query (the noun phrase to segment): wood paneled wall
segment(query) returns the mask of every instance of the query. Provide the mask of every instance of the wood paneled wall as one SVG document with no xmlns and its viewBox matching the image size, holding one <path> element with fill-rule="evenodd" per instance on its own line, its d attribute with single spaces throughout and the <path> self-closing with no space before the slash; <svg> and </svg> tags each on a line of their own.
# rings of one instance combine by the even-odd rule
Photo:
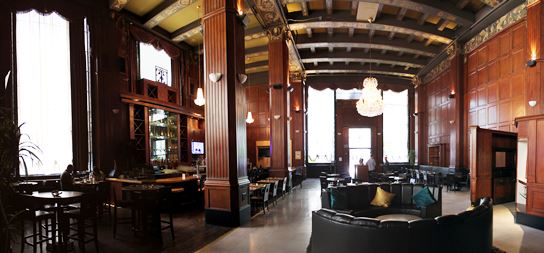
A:
<svg viewBox="0 0 544 253">
<path fill-rule="evenodd" d="M 514 132 L 518 131 L 514 124 L 514 118 L 526 115 L 526 107 L 527 103 L 526 94 L 527 87 L 526 82 L 527 29 L 525 20 L 502 32 L 469 54 L 466 61 L 467 75 L 467 81 L 465 87 L 465 115 L 466 119 L 465 132 L 465 141 L 469 138 L 468 126 L 478 126 L 483 128 Z M 465 157 L 465 164 L 468 165 L 468 148 Z"/>
<path fill-rule="evenodd" d="M 299 79 L 298 81 L 291 81 L 291 86 L 294 88 L 290 95 L 290 113 L 291 117 L 290 124 L 291 135 L 290 133 L 291 141 L 291 166 L 296 167 L 304 166 L 305 162 L 305 127 L 304 123 L 306 118 L 304 113 L 305 103 L 305 87 Z M 297 152 L 301 155 L 298 157 L 296 156 Z"/>
<path fill-rule="evenodd" d="M 251 124 L 247 124 L 247 144 L 248 152 L 247 152 L 249 161 L 255 166 L 256 164 L 256 141 L 269 141 L 270 139 L 269 107 L 269 96 L 268 85 L 263 84 L 261 85 L 255 85 L 246 87 L 246 95 L 248 107 L 248 111 L 251 111 L 255 121 Z"/>
<path fill-rule="evenodd" d="M 382 134 L 383 130 L 383 115 L 371 118 L 362 116 L 356 111 L 356 100 L 336 100 L 336 113 L 335 117 L 336 123 L 335 144 L 336 159 L 337 163 L 336 165 L 338 173 L 348 173 L 349 169 L 349 158 L 348 133 L 347 129 L 352 128 L 371 128 L 372 132 L 371 140 L 372 144 L 372 153 L 377 164 L 381 164 L 383 160 L 383 138 Z M 342 157 L 342 162 L 339 161 L 339 157 Z M 378 166 L 377 171 L 381 170 Z"/>
<path fill-rule="evenodd" d="M 429 145 L 442 143 L 449 144 L 451 157 L 449 167 L 468 168 L 469 158 L 467 145 L 470 126 L 478 126 L 482 128 L 516 132 L 516 128 L 513 123 L 516 117 L 527 115 L 526 76 L 527 46 L 527 21 L 522 20 L 496 35 L 468 54 L 462 60 L 463 55 L 456 56 L 451 61 L 450 67 L 446 69 L 434 79 L 417 87 L 416 91 L 417 133 L 417 155 L 419 164 L 428 164 L 427 149 Z M 452 90 L 455 91 L 455 98 L 448 97 Z"/>
</svg>

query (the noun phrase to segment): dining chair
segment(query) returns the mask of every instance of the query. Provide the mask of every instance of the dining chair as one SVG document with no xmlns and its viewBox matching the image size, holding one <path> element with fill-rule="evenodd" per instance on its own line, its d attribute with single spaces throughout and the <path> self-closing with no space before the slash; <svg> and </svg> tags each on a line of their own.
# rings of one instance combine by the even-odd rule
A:
<svg viewBox="0 0 544 253">
<path fill-rule="evenodd" d="M 22 195 L 21 196 L 20 200 L 15 203 L 19 204 L 17 209 L 21 210 L 21 213 L 19 217 L 20 221 L 20 227 L 19 225 L 21 244 L 21 252 L 23 253 L 26 245 L 32 246 L 34 253 L 36 253 L 38 248 L 43 253 L 43 244 L 49 242 L 54 243 L 56 234 L 56 216 L 54 212 L 40 210 L 43 206 L 31 199 Z M 29 235 L 25 233 L 25 225 L 28 221 L 32 227 L 32 231 Z M 46 229 L 45 234 L 43 229 L 48 227 L 52 227 L 50 231 Z M 31 238 L 31 242 L 27 241 Z"/>
<path fill-rule="evenodd" d="M 250 202 L 256 207 L 258 206 L 262 206 L 263 212 L 263 214 L 265 214 L 268 207 L 269 197 L 270 188 L 270 184 L 266 184 L 264 190 L 261 195 L 257 196 L 253 196 L 250 198 Z"/>
<path fill-rule="evenodd" d="M 287 177 L 284 177 L 283 181 L 282 196 L 282 197 L 286 195 L 287 191 Z"/>
<path fill-rule="evenodd" d="M 134 202 L 133 200 L 123 199 L 118 199 L 116 192 L 113 191 L 113 188 L 111 188 L 112 192 L 111 197 L 112 195 L 113 205 L 113 215 L 112 219 L 113 229 L 113 236 L 115 239 L 117 231 L 117 226 L 123 224 L 131 224 L 134 228 L 135 222 L 135 215 Z M 130 209 L 130 217 L 128 218 L 123 218 L 118 216 L 118 210 L 119 208 L 126 209 Z"/>
<path fill-rule="evenodd" d="M 277 193 L 279 181 L 276 181 L 272 184 L 274 184 L 273 189 L 271 195 L 272 195 L 270 199 L 272 202 L 274 206 L 276 206 L 277 198 Z"/>
<path fill-rule="evenodd" d="M 69 234 L 68 238 L 77 241 L 80 249 L 84 252 L 85 250 L 85 243 L 94 242 L 96 252 L 99 252 L 98 233 L 98 228 L 97 221 L 98 217 L 97 213 L 98 209 L 98 197 L 96 193 L 85 193 L 82 198 L 80 208 L 73 210 L 69 210 L 63 213 L 64 218 L 68 220 L 70 228 L 70 232 L 76 232 L 73 234 Z"/>
</svg>

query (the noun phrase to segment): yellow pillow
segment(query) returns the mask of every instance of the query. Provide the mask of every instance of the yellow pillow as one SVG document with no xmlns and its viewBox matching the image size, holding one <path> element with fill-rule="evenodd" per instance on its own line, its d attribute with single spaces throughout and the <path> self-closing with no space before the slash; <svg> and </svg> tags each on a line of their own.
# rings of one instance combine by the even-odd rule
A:
<svg viewBox="0 0 544 253">
<path fill-rule="evenodd" d="M 395 194 L 384 191 L 381 187 L 377 187 L 376 193 L 374 198 L 370 204 L 374 206 L 385 207 L 387 208 L 391 204 L 393 199 L 395 196 Z"/>
</svg>

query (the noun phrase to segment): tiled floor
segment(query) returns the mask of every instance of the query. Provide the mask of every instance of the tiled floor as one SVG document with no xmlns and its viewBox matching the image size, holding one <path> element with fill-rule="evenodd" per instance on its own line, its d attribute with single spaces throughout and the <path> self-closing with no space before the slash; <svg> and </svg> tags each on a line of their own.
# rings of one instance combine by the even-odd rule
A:
<svg viewBox="0 0 544 253">
<path fill-rule="evenodd" d="M 176 215 L 175 220 L 175 227 L 176 239 L 172 241 L 167 231 L 163 232 L 164 242 L 162 246 L 157 240 L 144 236 L 135 237 L 127 226 L 122 227 L 116 239 L 112 236 L 111 223 L 106 218 L 101 222 L 99 232 L 101 252 L 197 252 L 305 252 L 311 235 L 311 211 L 321 208 L 319 180 L 310 179 L 303 182 L 302 188 L 297 187 L 295 192 L 288 195 L 282 199 L 265 214 L 259 214 L 252 219 L 250 223 L 238 228 L 233 229 L 205 224 L 203 211 L 199 209 L 188 209 Z M 544 232 L 514 223 L 514 206 L 512 202 L 508 204 L 494 206 L 494 245 L 509 253 L 544 253 Z M 469 195 L 468 191 L 458 192 L 447 192 L 444 188 L 443 195 L 443 214 L 454 214 L 465 210 L 469 205 Z M 94 252 L 93 244 L 88 244 L 87 252 Z M 20 251 L 17 244 L 13 252 Z M 27 252 L 32 252 L 27 246 Z"/>
</svg>

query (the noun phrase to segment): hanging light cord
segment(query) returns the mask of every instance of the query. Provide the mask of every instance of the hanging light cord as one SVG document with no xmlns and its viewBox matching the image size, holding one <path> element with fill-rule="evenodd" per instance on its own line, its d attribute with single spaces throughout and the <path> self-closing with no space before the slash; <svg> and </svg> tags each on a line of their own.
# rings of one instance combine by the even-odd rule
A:
<svg viewBox="0 0 544 253">
<path fill-rule="evenodd" d="M 372 76 L 372 36 L 370 36 L 370 29 L 369 31 L 369 36 L 370 48 L 369 52 L 370 52 L 369 58 L 370 56 L 369 67 L 369 73 L 371 78 Z M 368 21 L 371 26 L 372 23 L 372 18 L 369 18 Z"/>
</svg>

